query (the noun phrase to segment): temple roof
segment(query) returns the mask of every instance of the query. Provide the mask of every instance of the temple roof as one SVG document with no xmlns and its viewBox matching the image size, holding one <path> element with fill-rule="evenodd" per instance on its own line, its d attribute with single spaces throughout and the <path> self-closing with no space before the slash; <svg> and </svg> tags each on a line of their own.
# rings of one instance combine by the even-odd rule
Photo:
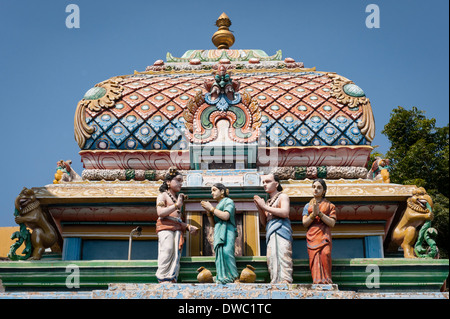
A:
<svg viewBox="0 0 450 319">
<path fill-rule="evenodd" d="M 361 88 L 348 79 L 331 72 L 318 71 L 314 68 L 305 68 L 303 64 L 291 58 L 282 59 L 281 50 L 271 56 L 260 50 L 232 50 L 226 45 L 226 49 L 204 50 L 188 50 L 178 59 L 168 52 L 166 61 L 159 60 L 141 72 L 112 78 L 102 82 L 86 92 L 78 106 L 75 118 L 75 136 L 81 150 L 186 150 L 190 142 L 212 142 L 218 133 L 204 133 L 211 125 L 215 126 L 219 118 L 227 119 L 237 131 L 229 133 L 230 139 L 239 142 L 257 142 L 260 147 L 278 146 L 283 147 L 369 145 L 374 137 L 374 122 L 370 103 Z M 207 98 L 219 69 L 226 72 L 236 91 L 234 104 L 224 98 L 222 103 L 234 105 L 235 109 L 221 109 Z M 200 113 L 209 107 L 208 119 Z M 258 130 L 257 136 L 249 134 L 251 129 Z M 217 40 L 214 45 L 224 46 Z M 240 115 L 242 123 L 237 127 Z"/>
</svg>

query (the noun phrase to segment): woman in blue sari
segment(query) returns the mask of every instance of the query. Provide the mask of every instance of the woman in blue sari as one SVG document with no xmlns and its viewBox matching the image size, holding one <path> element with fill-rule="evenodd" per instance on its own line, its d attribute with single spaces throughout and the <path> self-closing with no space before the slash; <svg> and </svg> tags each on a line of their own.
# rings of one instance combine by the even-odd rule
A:
<svg viewBox="0 0 450 319">
<path fill-rule="evenodd" d="M 214 221 L 214 246 L 216 270 L 216 274 L 215 281 L 224 284 L 234 282 L 239 276 L 236 265 L 235 254 L 235 241 L 237 236 L 237 232 L 235 218 L 235 206 L 233 200 L 228 197 L 229 191 L 222 183 L 217 183 L 212 186 L 211 191 L 212 196 L 218 203 L 215 208 L 207 201 L 202 201 L 201 205 L 207 212 L 209 219 Z"/>
</svg>

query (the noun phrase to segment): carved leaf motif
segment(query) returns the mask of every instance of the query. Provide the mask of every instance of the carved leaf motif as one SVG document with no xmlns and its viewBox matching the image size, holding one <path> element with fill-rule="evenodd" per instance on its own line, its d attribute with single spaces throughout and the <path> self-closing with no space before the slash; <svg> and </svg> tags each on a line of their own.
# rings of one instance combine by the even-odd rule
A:
<svg viewBox="0 0 450 319">
<path fill-rule="evenodd" d="M 251 114 L 252 126 L 251 126 L 253 130 L 257 130 L 262 125 L 261 118 L 261 110 L 257 101 L 257 100 L 251 98 L 250 94 L 246 92 L 245 91 L 242 95 L 242 101 L 245 106 L 247 106 Z"/>
<path fill-rule="evenodd" d="M 194 98 L 196 106 L 197 106 L 197 109 L 203 102 L 203 96 L 201 92 L 198 92 L 195 96 Z"/>
<path fill-rule="evenodd" d="M 193 114 L 195 111 L 195 102 L 191 99 L 190 98 L 186 105 L 186 113 Z"/>
<path fill-rule="evenodd" d="M 86 113 L 85 115 L 86 108 L 94 112 L 99 112 L 103 108 L 111 108 L 121 96 L 123 88 L 120 84 L 123 79 L 120 77 L 115 77 L 97 84 L 93 87 L 101 88 L 105 91 L 104 94 L 97 99 L 83 99 L 78 103 L 74 120 L 74 129 L 75 139 L 80 148 L 83 148 L 86 141 L 94 133 L 94 128 L 86 124 Z"/>
<path fill-rule="evenodd" d="M 90 110 L 95 112 L 99 112 L 103 108 L 108 108 L 112 107 L 115 103 L 115 101 L 119 99 L 124 88 L 120 84 L 123 78 L 117 77 L 110 79 L 97 84 L 93 87 L 102 88 L 105 90 L 105 94 L 101 97 L 97 99 L 93 100 L 82 99 L 81 104 L 88 108 Z"/>
<path fill-rule="evenodd" d="M 374 118 L 371 106 L 369 101 L 367 98 L 367 103 L 363 104 L 362 109 L 363 107 L 363 114 L 361 120 L 357 125 L 363 135 L 365 135 L 367 140 L 371 142 L 373 141 L 375 134 L 375 125 Z"/>
<path fill-rule="evenodd" d="M 203 97 L 201 92 L 198 92 L 195 96 L 194 98 L 190 98 L 187 103 L 186 105 L 186 109 L 183 113 L 183 116 L 186 122 L 185 123 L 186 128 L 188 129 L 190 133 L 193 133 L 193 126 L 194 116 L 200 106 L 203 102 Z"/>
<path fill-rule="evenodd" d="M 242 94 L 242 101 L 244 105 L 249 105 L 251 100 L 251 97 L 249 93 L 245 91 Z"/>
<path fill-rule="evenodd" d="M 331 95 L 335 97 L 338 102 L 343 104 L 350 108 L 361 106 L 362 108 L 362 117 L 360 122 L 357 123 L 358 127 L 369 142 L 373 141 L 375 134 L 375 123 L 373 114 L 369 99 L 365 97 L 359 97 L 351 96 L 345 93 L 343 88 L 346 84 L 355 84 L 348 79 L 336 74 L 332 73 L 327 74 L 333 81 L 333 85 L 331 89 Z"/>
<path fill-rule="evenodd" d="M 351 108 L 367 103 L 368 99 L 365 97 L 357 97 L 351 96 L 345 93 L 343 87 L 348 84 L 354 84 L 354 82 L 339 75 L 331 73 L 327 73 L 328 76 L 333 79 L 333 85 L 331 91 L 331 95 L 335 97 L 338 102 L 343 104 Z"/>
</svg>

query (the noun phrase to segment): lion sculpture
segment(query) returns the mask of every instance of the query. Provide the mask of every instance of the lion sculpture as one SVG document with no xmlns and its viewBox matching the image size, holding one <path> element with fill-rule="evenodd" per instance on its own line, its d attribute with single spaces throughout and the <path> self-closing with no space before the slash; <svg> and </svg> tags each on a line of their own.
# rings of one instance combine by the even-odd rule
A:
<svg viewBox="0 0 450 319">
<path fill-rule="evenodd" d="M 412 196 L 407 201 L 407 207 L 401 219 L 395 229 L 392 235 L 392 245 L 390 248 L 397 248 L 400 246 L 404 249 L 404 258 L 416 258 L 414 251 L 414 245 L 418 235 L 418 229 L 427 221 L 431 221 L 433 218 L 433 214 L 432 210 L 433 204 L 431 197 L 429 196 L 424 188 L 421 187 L 414 190 Z"/>
<path fill-rule="evenodd" d="M 31 241 L 33 249 L 30 260 L 40 260 L 46 248 L 52 247 L 57 242 L 57 233 L 53 227 L 49 222 L 46 215 L 43 211 L 38 200 L 37 199 L 33 190 L 24 187 L 23 189 L 15 201 L 15 207 L 19 213 L 15 220 L 16 224 L 24 224 L 33 231 L 31 235 Z"/>
</svg>

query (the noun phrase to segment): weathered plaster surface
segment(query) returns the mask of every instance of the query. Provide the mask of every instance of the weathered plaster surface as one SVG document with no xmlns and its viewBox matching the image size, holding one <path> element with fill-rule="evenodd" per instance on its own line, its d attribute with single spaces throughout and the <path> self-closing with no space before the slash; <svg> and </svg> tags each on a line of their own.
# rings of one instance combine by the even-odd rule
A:
<svg viewBox="0 0 450 319">
<path fill-rule="evenodd" d="M 351 291 L 340 291 L 336 285 L 283 284 L 228 284 L 224 285 L 216 284 L 175 284 L 167 283 L 165 284 L 110 284 L 108 289 L 104 290 L 80 291 L 66 291 L 6 292 L 0 292 L 0 299 L 217 299 L 227 300 L 232 299 L 445 299 L 449 299 L 449 292 L 415 292 L 385 293 L 369 292 L 359 293 Z"/>
</svg>

